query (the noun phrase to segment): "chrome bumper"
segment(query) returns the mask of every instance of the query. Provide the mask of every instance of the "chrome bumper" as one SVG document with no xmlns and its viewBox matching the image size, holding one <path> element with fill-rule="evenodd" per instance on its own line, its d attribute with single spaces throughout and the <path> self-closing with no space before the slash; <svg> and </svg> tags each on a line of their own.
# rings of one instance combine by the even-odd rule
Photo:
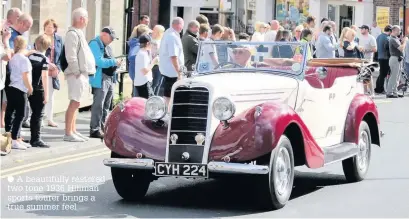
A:
<svg viewBox="0 0 409 219">
<path fill-rule="evenodd" d="M 269 174 L 269 168 L 268 166 L 248 164 L 233 163 L 219 162 L 212 162 L 214 161 L 208 163 L 208 169 L 210 173 L 215 173 L 238 174 Z M 154 170 L 155 165 L 154 160 L 150 159 L 114 158 L 108 158 L 103 160 L 104 165 L 111 167 L 134 169 Z"/>
</svg>

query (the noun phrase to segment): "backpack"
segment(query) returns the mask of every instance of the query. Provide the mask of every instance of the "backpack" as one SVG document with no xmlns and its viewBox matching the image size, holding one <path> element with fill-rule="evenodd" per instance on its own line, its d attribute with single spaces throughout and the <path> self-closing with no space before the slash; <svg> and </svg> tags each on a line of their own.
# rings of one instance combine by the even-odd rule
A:
<svg viewBox="0 0 409 219">
<path fill-rule="evenodd" d="M 65 53 L 65 45 L 63 45 L 61 53 L 60 62 L 61 66 L 61 70 L 64 72 L 68 67 L 68 64 Z M 77 52 L 77 56 L 81 47 L 81 40 L 79 35 L 75 30 L 71 30 L 67 32 L 69 32 L 72 31 L 76 33 L 77 33 L 77 35 L 79 39 L 79 48 Z"/>
</svg>

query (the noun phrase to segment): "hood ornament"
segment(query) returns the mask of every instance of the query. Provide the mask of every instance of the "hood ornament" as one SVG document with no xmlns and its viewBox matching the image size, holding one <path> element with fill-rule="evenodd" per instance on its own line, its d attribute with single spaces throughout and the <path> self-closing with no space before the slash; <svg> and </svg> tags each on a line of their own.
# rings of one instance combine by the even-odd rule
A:
<svg viewBox="0 0 409 219">
<path fill-rule="evenodd" d="M 196 140 L 197 145 L 203 145 L 204 141 L 205 141 L 205 137 L 202 133 L 198 133 L 195 137 L 195 142 Z"/>
<path fill-rule="evenodd" d="M 176 134 L 172 134 L 170 138 L 171 141 L 173 145 L 176 144 L 176 143 L 178 139 L 178 135 Z"/>
</svg>

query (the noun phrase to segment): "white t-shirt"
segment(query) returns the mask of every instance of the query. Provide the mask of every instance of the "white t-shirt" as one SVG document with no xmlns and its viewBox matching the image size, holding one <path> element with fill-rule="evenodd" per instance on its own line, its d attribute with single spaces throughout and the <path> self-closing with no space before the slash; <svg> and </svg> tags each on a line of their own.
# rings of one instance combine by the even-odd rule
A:
<svg viewBox="0 0 409 219">
<path fill-rule="evenodd" d="M 176 56 L 179 64 L 179 66 L 183 66 L 185 62 L 184 57 L 183 48 L 180 36 L 173 28 L 169 28 L 169 29 L 165 31 L 164 35 L 161 41 L 159 53 L 159 66 L 161 74 L 171 78 L 175 78 L 179 75 L 177 71 L 172 64 L 171 57 Z"/>
<path fill-rule="evenodd" d="M 145 74 L 142 73 L 142 69 L 145 68 L 147 68 L 151 63 L 152 59 L 148 52 L 146 50 L 142 49 L 140 49 L 137 54 L 135 58 L 135 71 L 134 86 L 140 86 L 146 84 L 149 80 L 151 83 L 152 79 L 152 71 L 151 71 L 145 75 Z"/>
<path fill-rule="evenodd" d="M 10 71 L 10 85 L 8 86 L 14 87 L 26 93 L 27 93 L 28 90 L 24 84 L 23 79 L 23 73 L 25 72 L 29 72 L 28 75 L 29 82 L 31 85 L 32 79 L 32 66 L 30 61 L 27 57 L 20 53 L 16 53 L 12 58 L 9 63 Z"/>
<path fill-rule="evenodd" d="M 202 71 L 209 71 L 214 70 L 215 66 L 212 58 L 211 57 L 213 54 L 215 57 L 217 61 L 218 59 L 218 57 L 216 47 L 214 44 L 205 44 L 202 49 L 203 53 L 201 54 L 200 61 L 199 70 Z M 208 42 L 212 42 L 214 41 L 210 39 L 204 40 Z"/>
<path fill-rule="evenodd" d="M 377 47 L 376 39 L 371 35 L 369 34 L 366 36 L 362 36 L 364 35 L 359 36 L 359 46 L 361 46 L 366 50 L 370 50 L 374 47 L 378 48 Z M 364 58 L 372 61 L 374 57 L 374 52 L 370 51 L 372 52 L 365 52 L 364 54 Z"/>
</svg>

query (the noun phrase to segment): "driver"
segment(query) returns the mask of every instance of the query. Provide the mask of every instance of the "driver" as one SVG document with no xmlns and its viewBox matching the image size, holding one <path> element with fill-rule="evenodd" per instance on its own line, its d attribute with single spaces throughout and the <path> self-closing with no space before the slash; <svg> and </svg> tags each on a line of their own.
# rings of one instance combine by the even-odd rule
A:
<svg viewBox="0 0 409 219">
<path fill-rule="evenodd" d="M 251 67 L 251 62 L 250 64 L 251 57 L 251 53 L 250 48 L 246 47 L 236 47 L 238 48 L 234 48 L 232 52 L 232 61 L 237 64 L 244 67 Z"/>
</svg>

